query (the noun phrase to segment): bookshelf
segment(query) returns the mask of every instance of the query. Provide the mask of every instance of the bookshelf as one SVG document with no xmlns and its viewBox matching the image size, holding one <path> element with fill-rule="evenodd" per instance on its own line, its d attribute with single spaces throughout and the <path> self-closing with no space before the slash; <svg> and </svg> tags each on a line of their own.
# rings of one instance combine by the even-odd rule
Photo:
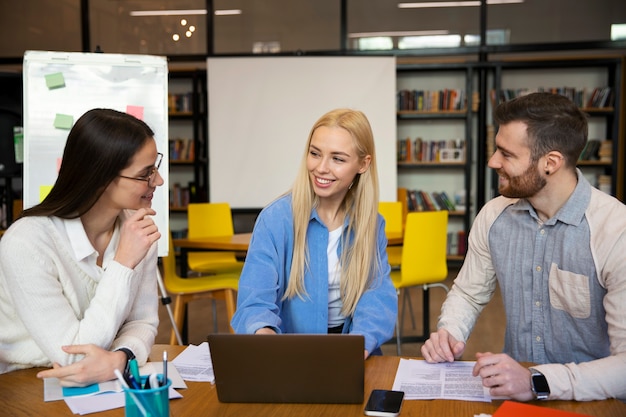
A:
<svg viewBox="0 0 626 417">
<path fill-rule="evenodd" d="M 405 213 L 418 208 L 411 201 L 411 194 L 420 191 L 430 194 L 445 192 L 456 205 L 455 210 L 449 210 L 449 240 L 465 239 L 472 217 L 470 196 L 472 196 L 472 165 L 473 133 L 476 125 L 475 114 L 476 105 L 474 92 L 475 72 L 473 64 L 463 63 L 432 64 L 428 63 L 403 63 L 399 59 L 396 71 L 398 144 L 398 200 L 403 202 Z M 456 242 L 448 255 L 449 261 L 460 261 L 464 258 L 466 244 Z"/>
<path fill-rule="evenodd" d="M 508 60 L 493 62 L 493 70 L 490 109 L 499 102 L 511 96 L 530 91 L 550 91 L 568 96 L 580 105 L 581 109 L 589 115 L 589 143 L 577 165 L 591 184 L 625 202 L 624 165 L 625 144 L 622 112 L 624 103 L 623 90 L 624 57 L 590 57 L 588 58 Z M 487 136 L 484 141 L 479 141 L 479 158 L 485 158 L 478 163 L 485 165 L 492 152 L 495 129 L 487 119 Z M 497 194 L 497 179 L 493 172 L 488 172 L 486 178 L 486 201 Z"/>
<path fill-rule="evenodd" d="M 168 99 L 169 129 L 169 188 L 170 214 L 170 228 L 174 234 L 187 229 L 187 203 L 206 201 L 208 189 L 207 182 L 208 163 L 207 158 L 207 139 L 208 131 L 207 127 L 206 96 L 206 70 L 190 69 L 192 70 L 173 70 L 169 72 Z"/>
</svg>

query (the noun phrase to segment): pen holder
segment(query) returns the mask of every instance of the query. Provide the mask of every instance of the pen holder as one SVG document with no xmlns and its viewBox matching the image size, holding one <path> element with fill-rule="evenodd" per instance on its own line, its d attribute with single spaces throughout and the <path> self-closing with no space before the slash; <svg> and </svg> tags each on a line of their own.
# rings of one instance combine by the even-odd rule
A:
<svg viewBox="0 0 626 417">
<path fill-rule="evenodd" d="M 124 389 L 125 397 L 125 417 L 169 417 L 169 388 L 171 385 L 171 380 L 168 379 L 166 384 L 157 388 L 141 389 Z M 144 386 L 148 377 L 142 375 L 141 380 L 142 387 Z M 160 381 L 163 375 L 158 375 Z"/>
</svg>

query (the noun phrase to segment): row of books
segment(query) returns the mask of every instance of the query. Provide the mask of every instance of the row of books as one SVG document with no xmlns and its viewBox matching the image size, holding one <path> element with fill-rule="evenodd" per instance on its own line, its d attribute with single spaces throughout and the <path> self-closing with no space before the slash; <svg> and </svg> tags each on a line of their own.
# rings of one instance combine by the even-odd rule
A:
<svg viewBox="0 0 626 417">
<path fill-rule="evenodd" d="M 183 186 L 179 183 L 174 183 L 172 187 L 169 191 L 169 196 L 170 208 L 186 208 L 190 202 L 195 201 L 196 188 L 194 182 L 190 182 L 187 186 Z"/>
<path fill-rule="evenodd" d="M 398 140 L 397 153 L 397 162 L 463 162 L 465 158 L 465 141 L 461 139 L 434 140 L 429 141 L 419 137 L 413 140 L 409 138 Z"/>
<path fill-rule="evenodd" d="M 589 139 L 579 157 L 579 161 L 595 161 L 612 162 L 612 140 Z"/>
<path fill-rule="evenodd" d="M 502 89 L 498 98 L 500 102 L 504 102 L 514 98 L 534 92 L 549 92 L 562 95 L 567 97 L 575 103 L 581 108 L 608 108 L 613 106 L 614 102 L 614 94 L 611 87 L 602 87 L 577 89 L 572 87 L 550 87 L 548 88 L 540 87 L 538 88 Z M 491 90 L 492 105 L 496 103 L 495 90 Z"/>
<path fill-rule="evenodd" d="M 183 113 L 191 113 L 193 110 L 193 95 L 192 91 L 187 93 L 168 93 L 168 111 L 170 114 Z"/>
<path fill-rule="evenodd" d="M 404 89 L 397 92 L 397 107 L 398 111 L 441 111 L 466 110 L 466 95 L 464 90 L 460 89 L 426 90 L 412 90 Z"/>
<path fill-rule="evenodd" d="M 466 208 L 457 205 L 455 201 L 451 199 L 445 191 L 437 192 L 429 192 L 422 190 L 407 190 L 407 207 L 409 211 L 435 211 L 439 210 L 458 211 L 464 210 Z"/>
<path fill-rule="evenodd" d="M 174 162 L 179 161 L 192 161 L 195 159 L 194 140 L 190 138 L 174 138 L 169 140 L 169 153 L 170 161 Z"/>
<path fill-rule="evenodd" d="M 456 232 L 449 231 L 447 235 L 447 254 L 452 255 L 465 256 L 467 249 L 467 240 L 466 233 L 464 230 L 460 230 Z"/>
</svg>

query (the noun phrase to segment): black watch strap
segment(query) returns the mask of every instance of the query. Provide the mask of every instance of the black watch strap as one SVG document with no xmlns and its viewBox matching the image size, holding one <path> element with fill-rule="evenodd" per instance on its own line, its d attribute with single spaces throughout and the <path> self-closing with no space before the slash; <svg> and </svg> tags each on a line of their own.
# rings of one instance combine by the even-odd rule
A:
<svg viewBox="0 0 626 417">
<path fill-rule="evenodd" d="M 135 355 L 134 354 L 130 349 L 126 348 L 118 348 L 120 349 L 116 349 L 116 351 L 120 351 L 124 353 L 126 355 L 127 359 L 125 368 L 125 372 L 128 372 L 129 368 L 130 361 L 133 359 L 135 359 Z"/>
</svg>

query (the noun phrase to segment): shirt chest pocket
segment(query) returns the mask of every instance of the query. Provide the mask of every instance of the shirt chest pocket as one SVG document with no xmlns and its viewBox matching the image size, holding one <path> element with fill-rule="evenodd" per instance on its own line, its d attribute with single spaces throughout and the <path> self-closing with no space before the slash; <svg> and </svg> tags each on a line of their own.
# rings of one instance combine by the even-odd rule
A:
<svg viewBox="0 0 626 417">
<path fill-rule="evenodd" d="M 552 263 L 549 276 L 549 293 L 551 306 L 556 309 L 565 311 L 575 318 L 582 319 L 590 317 L 591 308 L 589 280 L 587 276 L 558 269 L 557 265 Z"/>
</svg>

